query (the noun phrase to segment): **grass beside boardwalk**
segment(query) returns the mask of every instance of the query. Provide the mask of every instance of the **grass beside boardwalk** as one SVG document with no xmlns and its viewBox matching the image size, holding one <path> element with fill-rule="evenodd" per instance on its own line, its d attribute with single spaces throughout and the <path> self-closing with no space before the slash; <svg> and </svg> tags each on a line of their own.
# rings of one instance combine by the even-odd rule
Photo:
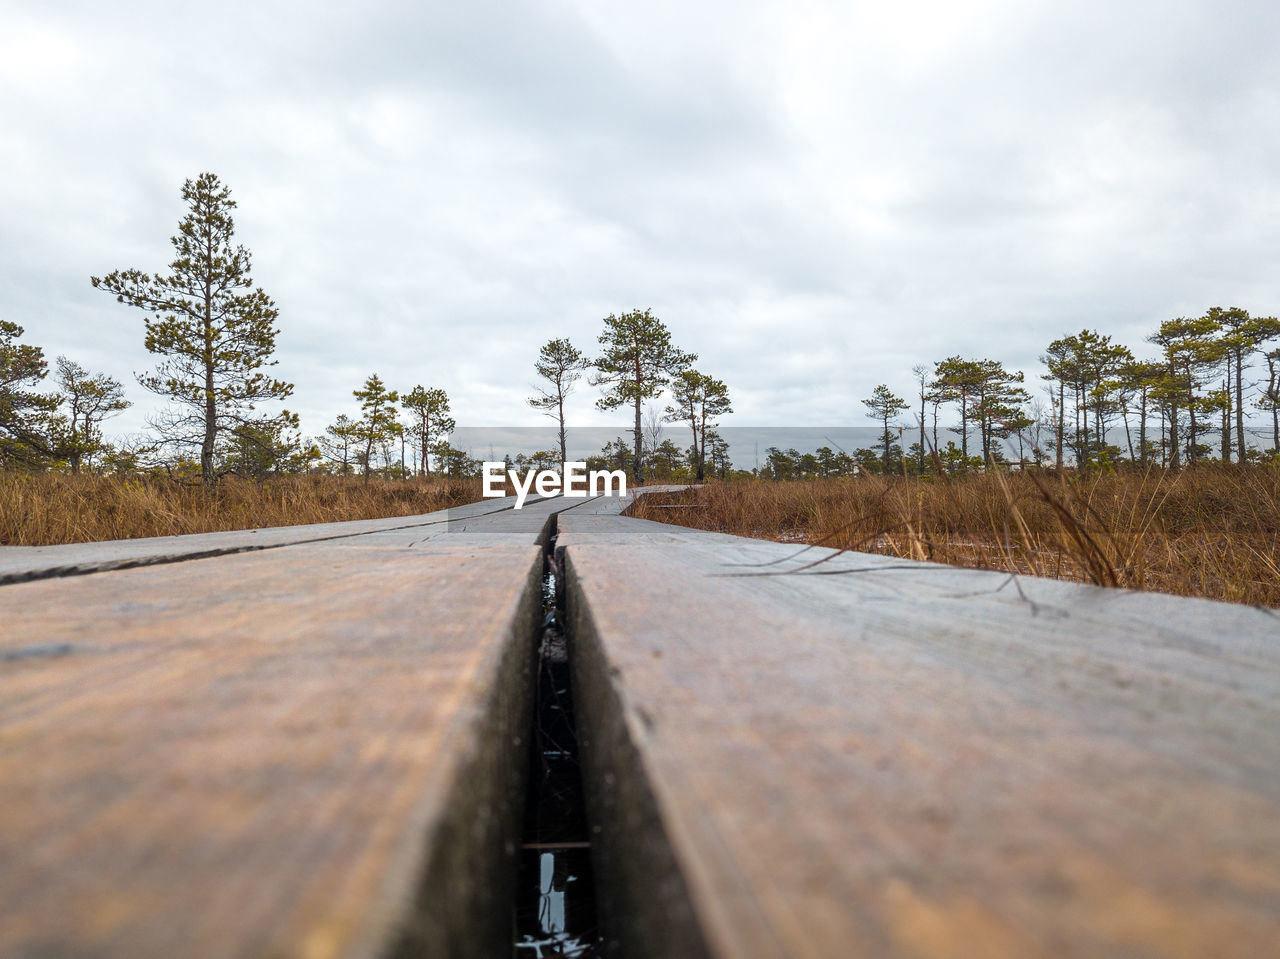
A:
<svg viewBox="0 0 1280 959">
<path fill-rule="evenodd" d="M 481 498 L 480 480 L 414 479 L 403 481 L 372 478 L 366 485 L 359 478 L 326 476 L 288 476 L 253 482 L 227 477 L 210 496 L 201 487 L 157 477 L 128 477 L 0 472 L 0 545 L 45 545 L 415 515 L 476 501 Z"/>
<path fill-rule="evenodd" d="M 680 494 L 644 498 L 632 511 L 633 515 L 692 527 L 789 542 L 816 544 L 959 565 L 1270 606 L 1280 605 L 1280 467 L 1210 466 L 1179 471 L 1119 472 L 1058 476 L 1051 472 L 982 473 L 945 479 L 862 477 L 776 483 L 760 481 L 714 483 Z M 664 509 L 676 503 L 690 508 Z"/>
</svg>

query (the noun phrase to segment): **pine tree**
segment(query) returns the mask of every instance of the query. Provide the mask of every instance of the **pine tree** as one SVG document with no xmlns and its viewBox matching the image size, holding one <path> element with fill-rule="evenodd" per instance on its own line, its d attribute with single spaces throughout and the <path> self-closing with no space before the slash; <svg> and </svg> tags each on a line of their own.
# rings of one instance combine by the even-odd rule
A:
<svg viewBox="0 0 1280 959">
<path fill-rule="evenodd" d="M 882 440 L 883 446 L 883 467 L 886 474 L 890 469 L 890 460 L 891 434 L 889 428 L 889 420 L 909 407 L 906 401 L 892 393 L 886 384 L 876 386 L 871 397 L 861 401 L 868 409 L 868 416 L 881 420 L 883 428 Z"/>
<path fill-rule="evenodd" d="M 564 408 L 565 399 L 572 391 L 576 382 L 591 362 L 568 339 L 552 339 L 541 348 L 534 370 L 549 383 L 547 387 L 537 387 L 539 394 L 526 400 L 531 406 L 558 420 L 561 463 L 567 461 L 567 441 Z"/>
<path fill-rule="evenodd" d="M 720 380 L 692 369 L 686 369 L 677 374 L 672 381 L 673 405 L 666 408 L 666 420 L 670 422 L 684 422 L 690 426 L 693 438 L 691 459 L 695 468 L 695 478 L 699 483 L 704 479 L 708 448 L 708 439 L 718 424 L 711 420 L 732 410 L 726 385 Z"/>
<path fill-rule="evenodd" d="M 1225 387 L 1227 395 L 1227 413 L 1234 415 L 1234 439 L 1238 462 L 1246 462 L 1246 445 L 1244 421 L 1245 397 L 1244 371 L 1254 353 L 1261 352 L 1263 344 L 1280 336 L 1280 321 L 1273 317 L 1252 317 L 1247 310 L 1236 307 L 1229 308 L 1211 307 L 1203 319 L 1213 322 L 1221 332 L 1219 341 L 1224 352 L 1227 368 L 1227 381 Z M 1224 431 L 1223 448 L 1223 460 L 1229 461 L 1232 442 L 1230 431 Z"/>
<path fill-rule="evenodd" d="M 1042 359 L 1049 368 L 1049 379 L 1056 379 L 1059 385 L 1057 398 L 1059 461 L 1061 466 L 1061 447 L 1064 442 L 1074 450 L 1078 467 L 1085 467 L 1106 448 L 1106 419 L 1118 409 L 1116 393 L 1123 380 L 1120 373 L 1134 359 L 1128 348 L 1111 342 L 1111 338 L 1085 328 L 1079 333 L 1053 341 Z M 1068 402 L 1074 407 L 1074 439 L 1067 439 L 1068 432 L 1065 425 L 1065 412 Z M 1072 393 L 1069 400 L 1065 393 L 1068 387 Z"/>
<path fill-rule="evenodd" d="M 59 403 L 67 408 L 67 434 L 62 445 L 73 474 L 79 473 L 84 460 L 90 459 L 103 449 L 100 424 L 102 420 L 126 409 L 131 405 L 124 397 L 122 383 L 105 374 L 92 375 L 85 368 L 64 356 L 57 358 L 57 379 L 61 394 Z"/>
<path fill-rule="evenodd" d="M 644 401 L 659 397 L 674 375 L 697 360 L 696 354 L 686 354 L 672 346 L 666 325 L 647 309 L 631 311 L 620 316 L 610 315 L 604 319 L 605 331 L 597 338 L 605 352 L 592 363 L 598 372 L 589 379 L 591 386 L 606 386 L 606 394 L 596 403 L 600 409 L 609 410 L 628 405 L 634 408 L 633 448 L 633 472 L 637 484 L 643 482 L 642 429 L 642 406 Z"/>
<path fill-rule="evenodd" d="M 51 453 L 46 419 L 57 405 L 57 398 L 31 390 L 47 375 L 47 365 L 41 348 L 16 342 L 24 333 L 22 326 L 0 319 L 0 468 L 12 465 L 33 466 L 42 463 Z"/>
<path fill-rule="evenodd" d="M 1270 411 L 1272 418 L 1273 435 L 1271 452 L 1273 456 L 1280 457 L 1280 347 L 1264 353 L 1264 358 L 1268 367 L 1268 383 L 1256 404 L 1262 409 Z"/>
<path fill-rule="evenodd" d="M 361 402 L 362 416 L 355 426 L 355 438 L 363 448 L 358 450 L 357 458 L 363 468 L 363 477 L 366 483 L 371 475 L 374 450 L 399 434 L 401 427 L 396 417 L 395 404 L 399 398 L 397 391 L 388 391 L 383 383 L 375 373 L 366 378 L 363 388 L 353 391 L 353 396 Z"/>
<path fill-rule="evenodd" d="M 352 471 L 352 451 L 359 441 L 359 424 L 353 421 L 345 414 L 340 414 L 332 425 L 327 427 L 324 435 L 319 438 L 319 443 L 325 457 L 335 463 L 340 475 L 350 475 Z"/>
<path fill-rule="evenodd" d="M 450 403 L 446 390 L 439 388 L 425 388 L 420 384 L 401 398 L 401 406 L 408 411 L 411 417 L 410 433 L 418 440 L 421 456 L 419 471 L 424 476 L 430 474 L 429 454 L 433 451 L 443 438 L 454 430 L 456 425 L 450 414 Z"/>
<path fill-rule="evenodd" d="M 1200 453 L 1200 445 L 1197 441 L 1202 426 L 1195 415 L 1205 409 L 1205 401 L 1201 393 L 1205 374 L 1224 358 L 1227 349 L 1217 337 L 1220 327 L 1215 318 L 1206 316 L 1197 318 L 1178 318 L 1162 322 L 1158 331 L 1147 339 L 1162 348 L 1169 373 L 1168 379 L 1161 387 L 1158 394 L 1170 407 L 1170 431 L 1171 465 L 1179 466 L 1178 409 L 1187 411 L 1189 426 L 1187 449 L 1189 462 L 1194 465 Z"/>
<path fill-rule="evenodd" d="M 148 351 L 164 357 L 155 372 L 137 377 L 145 388 L 172 399 L 176 406 L 155 424 L 167 441 L 199 446 L 203 481 L 210 488 L 217 480 L 215 460 L 219 439 L 228 431 L 244 426 L 267 428 L 297 425 L 297 418 L 286 410 L 271 418 L 254 415 L 258 403 L 288 398 L 293 385 L 270 377 L 263 369 L 274 365 L 277 308 L 263 290 L 252 286 L 250 253 L 243 245 L 233 246 L 235 201 L 215 174 L 205 173 L 183 185 L 182 196 L 189 209 L 171 242 L 176 255 L 168 276 L 151 276 L 136 269 L 118 270 L 104 277 L 91 277 L 93 286 L 115 294 L 118 301 L 147 311 L 145 344 Z"/>
</svg>

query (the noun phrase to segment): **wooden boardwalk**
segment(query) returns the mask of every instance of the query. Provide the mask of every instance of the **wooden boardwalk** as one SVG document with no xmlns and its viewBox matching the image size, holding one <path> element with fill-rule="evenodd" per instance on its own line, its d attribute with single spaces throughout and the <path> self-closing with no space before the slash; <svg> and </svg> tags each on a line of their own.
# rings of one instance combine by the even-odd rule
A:
<svg viewBox="0 0 1280 959">
<path fill-rule="evenodd" d="M 498 500 L 424 517 L 88 546 L 0 550 L 0 863 L 0 958 L 299 957 L 510 956 L 510 916 L 543 567 L 541 540 L 551 524 L 566 589 L 579 739 L 609 953 L 637 957 L 1262 956 L 1280 953 L 1280 617 L 1270 611 L 1007 576 L 720 536 L 621 517 L 617 500 L 552 500 L 514 511 Z"/>
</svg>

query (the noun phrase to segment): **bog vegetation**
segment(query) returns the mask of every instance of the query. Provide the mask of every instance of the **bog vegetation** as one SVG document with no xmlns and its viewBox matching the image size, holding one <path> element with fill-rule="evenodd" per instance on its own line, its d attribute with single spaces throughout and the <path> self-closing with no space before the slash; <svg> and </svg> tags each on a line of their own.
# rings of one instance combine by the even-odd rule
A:
<svg viewBox="0 0 1280 959">
<path fill-rule="evenodd" d="M 1159 469 L 1055 473 L 1051 470 L 993 471 L 950 477 L 862 476 L 780 483 L 757 480 L 710 484 L 680 493 L 645 497 L 632 508 L 633 515 L 708 530 L 1069 580 L 1280 607 L 1280 466 L 1226 466 L 1219 464 L 1178 471 Z"/>
</svg>

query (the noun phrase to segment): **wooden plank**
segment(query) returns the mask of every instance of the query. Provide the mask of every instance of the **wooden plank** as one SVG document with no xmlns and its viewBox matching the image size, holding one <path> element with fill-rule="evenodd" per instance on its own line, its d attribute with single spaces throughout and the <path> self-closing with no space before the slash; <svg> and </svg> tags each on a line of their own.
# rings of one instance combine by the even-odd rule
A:
<svg viewBox="0 0 1280 959">
<path fill-rule="evenodd" d="M 1280 930 L 1280 620 L 1270 611 L 848 554 L 806 571 L 771 576 L 832 552 L 808 550 L 800 560 L 759 567 L 797 553 L 797 548 L 604 515 L 575 510 L 560 514 L 558 542 L 567 571 L 577 705 L 590 807 L 602 830 L 598 857 L 623 955 L 804 956 L 1256 956 L 1274 953 Z"/>
<path fill-rule="evenodd" d="M 497 546 L 445 535 L 422 543 L 406 530 L 173 564 L 14 584 L 0 589 L 0 955 L 14 959 L 53 957 L 276 957 L 491 956 L 509 949 L 509 902 L 529 705 L 532 631 L 538 610 L 541 553 L 524 532 Z"/>
<path fill-rule="evenodd" d="M 264 528 L 224 532 L 37 547 L 0 546 L 0 585 L 34 579 L 129 568 L 308 543 L 321 542 L 386 531 L 458 528 L 513 511 L 515 496 L 485 500 L 428 514 L 336 523 Z M 525 510 L 535 509 L 537 498 L 526 504 Z"/>
</svg>

